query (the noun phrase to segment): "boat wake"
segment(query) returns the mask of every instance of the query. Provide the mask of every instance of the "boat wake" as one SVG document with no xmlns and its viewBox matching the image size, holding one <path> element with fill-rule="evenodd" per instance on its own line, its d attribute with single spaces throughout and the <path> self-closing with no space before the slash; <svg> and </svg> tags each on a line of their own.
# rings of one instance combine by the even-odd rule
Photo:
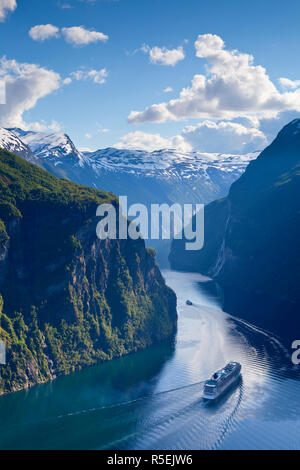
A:
<svg viewBox="0 0 300 470">
<path fill-rule="evenodd" d="M 2 397 L 2 417 L 9 410 L 9 423 L 0 424 L 0 448 L 81 449 L 281 449 L 300 448 L 300 384 L 298 371 L 291 364 L 289 352 L 273 334 L 223 312 L 215 297 L 209 294 L 207 279 L 199 274 L 164 272 L 168 285 L 176 292 L 178 300 L 178 331 L 174 348 L 164 356 L 163 349 L 151 348 L 118 361 L 113 361 L 32 389 L 25 393 Z M 202 399 L 204 382 L 231 360 L 242 364 L 242 376 L 239 382 L 215 401 Z M 147 364 L 160 364 L 145 373 L 145 356 Z M 192 306 L 186 304 L 186 298 L 191 299 Z"/>
</svg>

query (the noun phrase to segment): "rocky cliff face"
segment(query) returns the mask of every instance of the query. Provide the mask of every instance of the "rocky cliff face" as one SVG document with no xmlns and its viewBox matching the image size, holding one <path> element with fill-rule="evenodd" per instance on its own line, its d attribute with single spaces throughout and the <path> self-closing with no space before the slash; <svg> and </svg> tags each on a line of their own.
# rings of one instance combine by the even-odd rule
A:
<svg viewBox="0 0 300 470">
<path fill-rule="evenodd" d="M 0 307 L 0 337 L 7 345 L 7 364 L 0 366 L 0 394 L 33 385 L 97 362 L 114 358 L 146 347 L 156 342 L 172 338 L 176 328 L 176 298 L 174 293 L 166 286 L 150 250 L 146 250 L 143 240 L 99 240 L 96 235 L 96 226 L 99 221 L 95 216 L 97 206 L 103 202 L 118 205 L 117 199 L 111 194 L 87 188 L 56 178 L 43 170 L 7 152 L 0 152 L 0 292 L 2 296 Z"/>
<path fill-rule="evenodd" d="M 205 273 L 218 280 L 221 284 L 261 295 L 266 295 L 282 301 L 300 302 L 298 261 L 300 257 L 299 245 L 300 221 L 300 120 L 295 120 L 285 127 L 270 146 L 265 149 L 255 161 L 251 162 L 243 175 L 231 187 L 228 197 L 208 205 L 205 214 L 205 247 L 197 253 L 184 251 L 184 241 L 174 240 L 170 259 L 172 267 L 179 269 L 191 269 Z"/>
</svg>

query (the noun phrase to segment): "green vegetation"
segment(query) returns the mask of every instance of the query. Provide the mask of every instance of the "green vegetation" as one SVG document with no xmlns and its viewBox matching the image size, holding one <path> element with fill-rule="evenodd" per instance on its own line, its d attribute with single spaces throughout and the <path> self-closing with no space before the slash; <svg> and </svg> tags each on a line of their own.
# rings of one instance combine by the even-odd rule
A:
<svg viewBox="0 0 300 470">
<path fill-rule="evenodd" d="M 88 213 L 91 208 L 104 202 L 108 203 L 118 200 L 113 194 L 106 192 L 97 190 L 73 183 L 67 180 L 57 178 L 38 167 L 31 164 L 19 157 L 13 155 L 9 152 L 0 150 L 0 213 L 2 220 L 0 220 L 0 233 L 2 229 L 3 220 L 8 220 L 14 217 L 22 217 L 22 212 L 34 203 L 37 206 L 43 206 L 44 210 L 51 206 L 55 205 L 58 210 L 66 209 L 70 211 L 79 211 L 84 214 Z"/>
<path fill-rule="evenodd" d="M 147 253 L 151 256 L 152 256 L 153 259 L 155 259 L 156 255 L 156 250 L 154 248 L 150 247 L 146 247 Z"/>
<path fill-rule="evenodd" d="M 145 249 L 144 240 L 120 240 L 100 241 L 96 236 L 96 207 L 102 203 L 119 203 L 113 194 L 92 189 L 53 176 L 45 171 L 6 151 L 0 151 L 0 293 L 0 338 L 5 342 L 7 349 L 7 364 L 0 366 L 0 394 L 24 388 L 74 371 L 80 368 L 145 348 L 154 343 L 172 337 L 176 327 L 176 296 L 166 285 L 155 263 L 153 251 Z"/>
</svg>

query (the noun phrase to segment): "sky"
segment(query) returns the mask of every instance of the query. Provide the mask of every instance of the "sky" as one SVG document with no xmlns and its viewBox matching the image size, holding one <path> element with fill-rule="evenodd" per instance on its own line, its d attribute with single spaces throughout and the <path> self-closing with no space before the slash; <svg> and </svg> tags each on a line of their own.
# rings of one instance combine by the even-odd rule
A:
<svg viewBox="0 0 300 470">
<path fill-rule="evenodd" d="M 300 41 L 300 1 L 290 0 L 284 9 L 283 0 L 210 0 L 28 0 L 0 0 L 0 103 L 0 127 L 18 127 L 46 132 L 66 132 L 78 148 L 93 150 L 106 147 L 133 148 L 149 150 L 171 147 L 184 152 L 193 151 L 227 153 L 244 153 L 262 149 L 272 140 L 281 127 L 300 115 L 300 62 L 298 58 Z M 1 91 L 4 85 L 6 91 L 4 104 Z"/>
</svg>

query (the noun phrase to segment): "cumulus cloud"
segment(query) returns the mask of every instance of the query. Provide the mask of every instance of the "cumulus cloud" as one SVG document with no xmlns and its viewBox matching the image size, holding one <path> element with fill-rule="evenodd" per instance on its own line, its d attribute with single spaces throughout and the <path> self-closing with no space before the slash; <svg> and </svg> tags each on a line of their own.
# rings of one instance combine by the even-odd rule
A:
<svg viewBox="0 0 300 470">
<path fill-rule="evenodd" d="M 229 120 L 244 117 L 275 118 L 281 111 L 294 110 L 300 110 L 300 87 L 294 90 L 281 93 L 270 79 L 264 67 L 254 64 L 254 56 L 234 50 L 227 50 L 223 40 L 218 36 L 210 34 L 199 35 L 195 43 L 196 57 L 207 60 L 206 75 L 200 74 L 195 75 L 190 86 L 182 90 L 178 98 L 165 102 L 153 105 L 140 112 L 132 111 L 128 117 L 128 121 L 132 123 L 140 123 L 148 121 L 161 122 L 169 120 L 177 120 L 191 118 Z"/>
<path fill-rule="evenodd" d="M 169 86 L 167 87 L 163 90 L 166 94 L 167 93 L 173 92 L 173 88 Z"/>
<path fill-rule="evenodd" d="M 102 68 L 104 69 L 97 70 L 91 69 L 93 70 L 84 70 L 82 69 L 75 72 L 72 72 L 71 76 L 76 80 L 80 81 L 83 80 L 87 80 L 89 79 L 98 84 L 104 84 L 108 75 L 108 72 L 106 68 Z"/>
<path fill-rule="evenodd" d="M 73 27 L 65 27 L 61 29 L 61 32 L 66 42 L 76 46 L 85 45 L 98 42 L 99 41 L 106 42 L 109 37 L 101 32 L 94 31 L 86 29 L 82 26 L 75 26 Z M 51 38 L 57 38 L 60 36 L 60 29 L 52 24 L 47 24 L 45 25 L 37 25 L 33 27 L 29 30 L 29 35 L 33 40 L 40 41 L 44 41 Z"/>
<path fill-rule="evenodd" d="M 163 148 L 174 149 L 181 152 L 188 152 L 192 150 L 191 145 L 185 141 L 185 140 L 181 135 L 177 135 L 169 139 L 163 137 L 159 134 L 153 134 L 147 133 L 140 131 L 136 131 L 127 134 L 120 139 L 122 140 L 113 146 L 121 149 L 135 149 L 149 151 L 159 150 Z"/>
<path fill-rule="evenodd" d="M 72 80 L 70 77 L 68 77 L 64 79 L 63 82 L 64 85 L 68 85 L 71 84 Z"/>
<path fill-rule="evenodd" d="M 267 145 L 267 141 L 266 137 L 262 131 L 254 127 L 246 127 L 242 124 L 230 122 L 220 122 L 204 121 L 194 126 L 187 126 L 183 129 L 182 134 L 187 143 L 188 143 L 196 150 L 205 152 L 222 153 L 230 153 L 237 154 L 250 152 L 263 149 Z"/>
<path fill-rule="evenodd" d="M 9 13 L 10 12 L 14 11 L 17 7 L 17 5 L 16 0 L 0 0 L 0 22 L 6 21 L 5 20 L 6 18 Z"/>
<path fill-rule="evenodd" d="M 38 132 L 50 132 L 48 131 L 57 132 L 61 132 L 62 127 L 61 124 L 56 121 L 57 120 L 52 119 L 51 123 L 48 123 L 43 120 L 39 122 L 34 122 L 27 124 L 22 128 L 25 129 L 29 129 Z"/>
<path fill-rule="evenodd" d="M 163 137 L 159 133 L 155 134 L 147 133 L 140 131 L 131 132 L 122 137 L 120 141 L 113 147 L 131 149 L 138 149 L 148 151 L 163 149 L 174 149 L 180 152 L 186 152 L 197 151 L 205 153 L 243 154 L 263 149 L 267 144 L 267 139 L 264 133 L 260 130 L 254 127 L 247 127 L 239 123 L 225 121 L 219 122 L 215 122 L 206 120 L 196 125 L 184 127 L 180 134 L 167 138 Z"/>
<path fill-rule="evenodd" d="M 15 60 L 8 60 L 4 55 L 0 60 L 0 82 L 5 83 L 6 95 L 5 105 L 0 103 L 0 126 L 7 127 L 18 127 L 26 129 L 31 129 L 40 131 L 49 129 L 54 131 L 60 128 L 60 124 L 53 120 L 49 125 L 45 121 L 40 122 L 30 123 L 24 120 L 24 113 L 34 108 L 38 101 L 42 98 L 50 94 L 64 85 L 69 85 L 73 80 L 91 80 L 95 83 L 100 84 L 104 83 L 108 74 L 107 69 L 95 70 L 79 70 L 71 74 L 71 76 L 64 79 L 56 72 L 40 66 L 36 64 L 26 63 L 20 63 Z"/>
<path fill-rule="evenodd" d="M 89 147 L 80 147 L 77 149 L 81 152 L 93 152 L 97 150 L 95 149 L 93 149 Z"/>
<path fill-rule="evenodd" d="M 65 27 L 61 30 L 64 37 L 67 42 L 76 46 L 85 45 L 98 42 L 98 41 L 105 42 L 110 38 L 101 32 L 94 31 L 86 29 L 82 26 L 75 26 L 73 27 Z"/>
<path fill-rule="evenodd" d="M 44 41 L 47 39 L 54 38 L 58 38 L 59 36 L 59 28 L 51 24 L 47 24 L 43 25 L 37 25 L 31 28 L 29 32 L 29 36 L 34 40 L 37 41 Z"/>
<path fill-rule="evenodd" d="M 282 87 L 282 88 L 289 89 L 295 89 L 300 87 L 300 80 L 291 80 L 287 78 L 282 78 L 284 77 L 280 78 L 279 77 L 279 82 Z"/>
<path fill-rule="evenodd" d="M 147 45 L 143 45 L 141 49 L 145 53 L 149 54 L 150 62 L 155 64 L 159 64 L 169 66 L 175 66 L 177 63 L 185 58 L 183 47 L 181 46 L 175 49 L 168 49 L 165 47 L 160 48 L 156 46 L 152 48 Z"/>
<path fill-rule="evenodd" d="M 6 104 L 0 104 L 0 126 L 9 127 L 17 127 L 28 128 L 28 124 L 24 122 L 23 117 L 24 112 L 33 108 L 36 104 L 38 100 L 50 94 L 61 86 L 61 79 L 58 73 L 35 64 L 25 63 L 19 63 L 14 60 L 8 60 L 5 56 L 0 59 L 0 79 L 6 83 Z"/>
</svg>

